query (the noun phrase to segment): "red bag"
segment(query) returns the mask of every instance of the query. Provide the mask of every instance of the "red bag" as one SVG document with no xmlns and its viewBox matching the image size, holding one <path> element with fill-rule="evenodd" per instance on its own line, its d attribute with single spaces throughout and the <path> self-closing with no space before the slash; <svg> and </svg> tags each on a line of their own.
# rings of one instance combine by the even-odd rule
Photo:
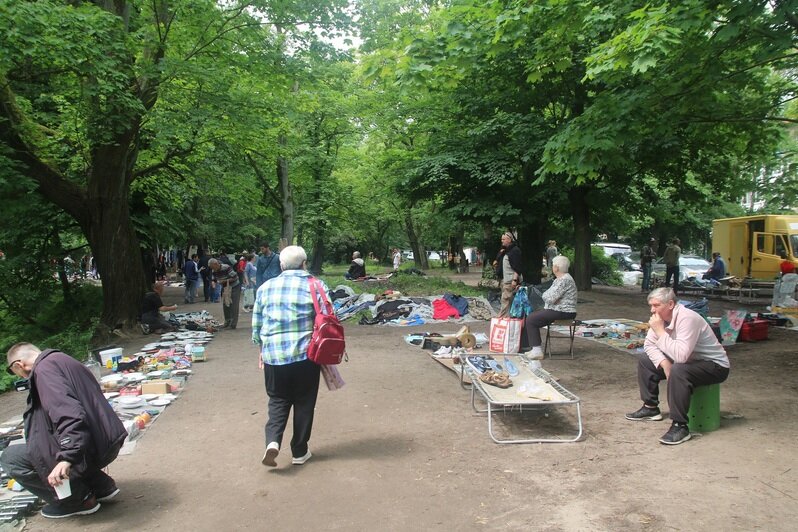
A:
<svg viewBox="0 0 798 532">
<path fill-rule="evenodd" d="M 310 292 L 316 313 L 313 331 L 307 353 L 308 359 L 319 365 L 328 365 L 339 364 L 346 355 L 345 347 L 344 330 L 333 310 L 332 306 L 319 282 L 312 276 L 309 280 Z M 319 297 L 324 305 L 324 309 L 319 308 Z"/>
</svg>

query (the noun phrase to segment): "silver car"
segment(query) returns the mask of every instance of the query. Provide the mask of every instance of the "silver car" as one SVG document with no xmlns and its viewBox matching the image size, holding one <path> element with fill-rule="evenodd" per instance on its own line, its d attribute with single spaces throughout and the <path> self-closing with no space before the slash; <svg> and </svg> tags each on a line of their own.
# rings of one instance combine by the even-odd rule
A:
<svg viewBox="0 0 798 532">
<path fill-rule="evenodd" d="M 694 277 L 700 279 L 710 269 L 711 265 L 707 260 L 695 255 L 681 255 L 679 259 L 679 281 Z M 652 276 L 663 279 L 665 278 L 666 268 L 662 258 L 654 262 L 652 269 Z"/>
</svg>

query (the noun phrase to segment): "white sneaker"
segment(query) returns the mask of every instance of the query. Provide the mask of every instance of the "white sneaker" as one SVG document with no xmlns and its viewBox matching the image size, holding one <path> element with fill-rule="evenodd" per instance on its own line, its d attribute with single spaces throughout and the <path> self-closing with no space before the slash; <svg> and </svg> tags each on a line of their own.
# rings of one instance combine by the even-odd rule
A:
<svg viewBox="0 0 798 532">
<path fill-rule="evenodd" d="M 311 452 L 308 449 L 308 451 L 304 456 L 300 457 L 294 457 L 292 460 L 292 464 L 297 465 L 301 465 L 307 462 L 312 456 Z"/>
<path fill-rule="evenodd" d="M 264 455 L 262 459 L 262 464 L 268 466 L 273 467 L 277 467 L 276 459 L 279 453 L 279 444 L 276 442 L 270 442 L 267 447 Z"/>
<path fill-rule="evenodd" d="M 536 346 L 538 347 L 533 347 L 531 351 L 527 354 L 527 358 L 530 360 L 541 360 L 544 358 L 544 354 L 540 346 Z"/>
</svg>

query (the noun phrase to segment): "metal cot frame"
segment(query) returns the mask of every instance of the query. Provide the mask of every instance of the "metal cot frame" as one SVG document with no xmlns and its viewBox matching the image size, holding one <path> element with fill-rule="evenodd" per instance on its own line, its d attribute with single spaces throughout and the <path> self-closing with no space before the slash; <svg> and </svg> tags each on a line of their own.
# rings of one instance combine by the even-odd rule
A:
<svg viewBox="0 0 798 532">
<path fill-rule="evenodd" d="M 488 429 L 489 434 L 493 441 L 499 444 L 546 443 L 565 443 L 576 442 L 581 438 L 583 430 L 580 399 L 553 379 L 549 373 L 541 368 L 524 368 L 551 386 L 564 397 L 565 401 L 548 401 L 520 398 L 516 401 L 499 400 L 492 393 L 495 388 L 482 382 L 471 368 L 467 366 L 465 370 L 472 379 L 471 392 L 471 405 L 476 413 L 487 413 Z M 540 438 L 518 439 L 499 439 L 493 431 L 493 415 L 498 406 L 504 412 L 509 407 L 511 411 L 517 407 L 519 411 L 523 411 L 524 407 L 530 408 L 551 407 L 575 407 L 578 427 L 576 436 L 572 438 Z M 476 404 L 477 391 L 488 406 L 484 409 L 479 409 Z"/>
</svg>

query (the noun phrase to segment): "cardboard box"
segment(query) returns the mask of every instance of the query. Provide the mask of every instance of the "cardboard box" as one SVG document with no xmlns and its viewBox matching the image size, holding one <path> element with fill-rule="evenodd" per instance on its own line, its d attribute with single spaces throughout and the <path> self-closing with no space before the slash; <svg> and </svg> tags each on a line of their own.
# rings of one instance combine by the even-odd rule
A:
<svg viewBox="0 0 798 532">
<path fill-rule="evenodd" d="M 170 381 L 162 380 L 144 381 L 141 386 L 141 394 L 163 394 L 170 393 L 171 389 L 170 385 Z"/>
</svg>

